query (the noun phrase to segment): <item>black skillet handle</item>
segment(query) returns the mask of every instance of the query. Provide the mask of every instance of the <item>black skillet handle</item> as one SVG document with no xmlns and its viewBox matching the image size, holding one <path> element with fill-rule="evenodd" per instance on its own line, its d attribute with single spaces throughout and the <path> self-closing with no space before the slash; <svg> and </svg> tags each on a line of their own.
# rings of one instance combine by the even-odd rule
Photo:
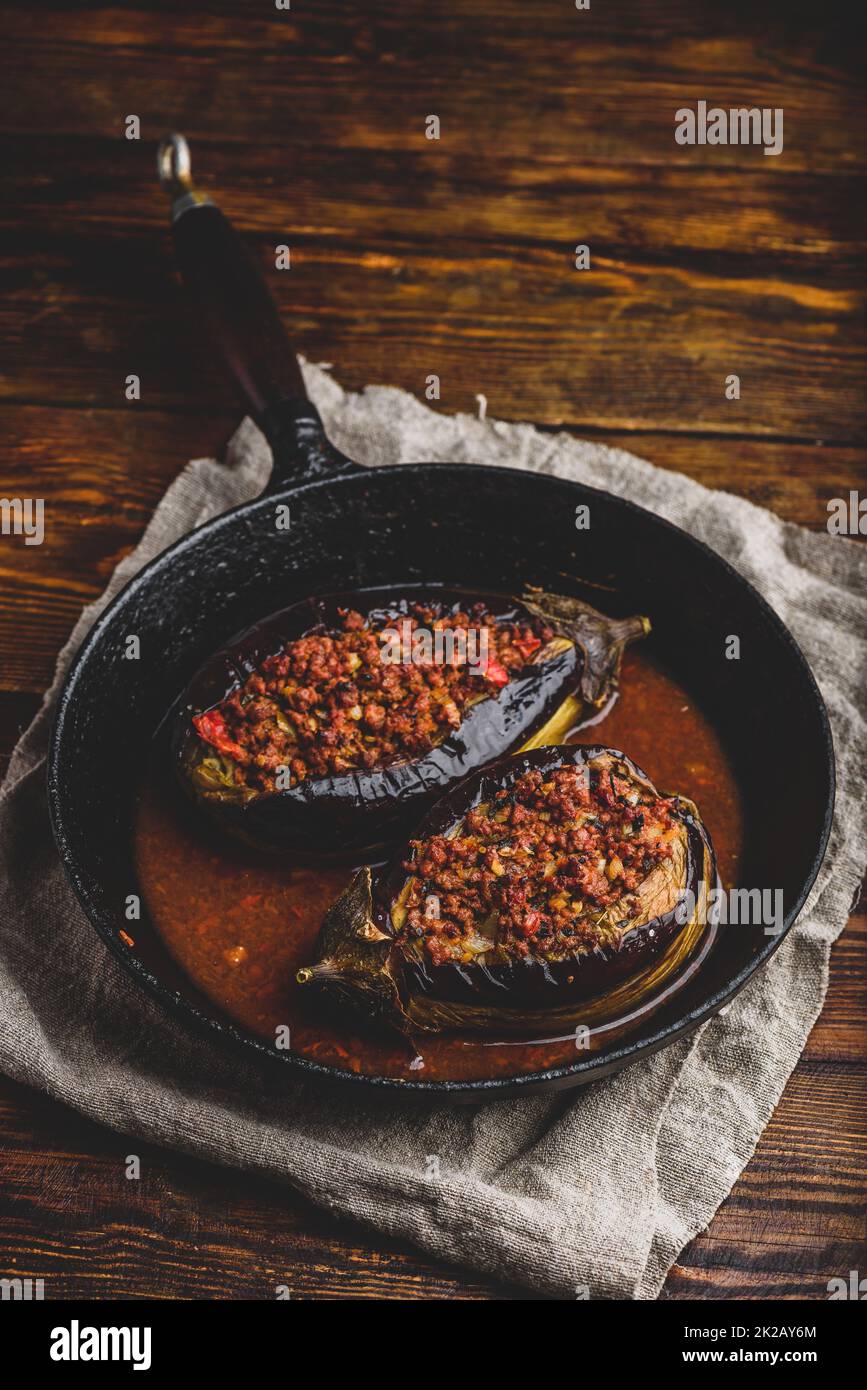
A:
<svg viewBox="0 0 867 1390">
<path fill-rule="evenodd" d="M 321 477 L 361 470 L 328 442 L 318 411 L 307 398 L 300 368 L 273 300 L 259 272 L 248 257 L 234 228 L 211 200 L 193 190 L 188 145 L 181 135 L 171 135 L 162 142 L 158 155 L 159 180 L 172 197 L 172 231 L 176 256 L 182 278 L 204 319 L 207 334 L 250 414 L 263 430 L 273 451 L 273 470 L 265 491 L 273 491 Z"/>
</svg>

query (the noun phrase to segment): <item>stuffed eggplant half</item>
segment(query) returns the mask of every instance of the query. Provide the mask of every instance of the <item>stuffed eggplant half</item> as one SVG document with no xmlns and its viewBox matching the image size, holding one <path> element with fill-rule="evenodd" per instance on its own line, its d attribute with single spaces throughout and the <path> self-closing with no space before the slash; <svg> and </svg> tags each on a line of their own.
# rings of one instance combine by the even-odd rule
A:
<svg viewBox="0 0 867 1390">
<path fill-rule="evenodd" d="M 541 748 L 507 758 L 465 782 L 437 804 L 392 867 L 374 879 L 369 868 L 360 869 L 326 916 L 318 944 L 319 960 L 297 973 L 298 984 L 317 985 L 342 1002 L 407 1033 L 454 1028 L 525 1034 L 544 1028 L 593 1024 L 621 1015 L 671 979 L 693 955 L 706 931 L 708 894 L 717 885 L 714 851 L 695 805 L 682 797 L 659 793 L 646 775 L 622 753 L 606 747 Z"/>
<path fill-rule="evenodd" d="M 615 692 L 624 645 L 650 630 L 646 618 L 611 619 L 576 599 L 534 591 L 517 598 L 407 586 L 400 591 L 370 590 L 303 601 L 257 625 L 212 658 L 192 681 L 173 716 L 173 752 L 185 790 L 230 832 L 262 849 L 299 848 L 321 852 L 372 849 L 400 836 L 442 793 L 482 766 L 535 740 L 553 743 L 601 709 Z"/>
</svg>

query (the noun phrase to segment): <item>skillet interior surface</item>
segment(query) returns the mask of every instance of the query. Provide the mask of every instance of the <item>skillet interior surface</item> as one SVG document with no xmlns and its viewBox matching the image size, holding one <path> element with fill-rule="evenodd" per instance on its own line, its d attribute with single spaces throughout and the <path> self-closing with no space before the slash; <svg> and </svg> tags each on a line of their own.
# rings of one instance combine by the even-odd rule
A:
<svg viewBox="0 0 867 1390">
<path fill-rule="evenodd" d="M 49 802 L 58 846 L 76 893 L 110 950 L 141 984 L 183 1019 L 301 1073 L 396 1091 L 435 1091 L 456 1100 L 514 1094 L 590 1081 L 664 1045 L 721 1007 L 782 939 L 745 926 L 725 929 L 707 962 L 680 994 L 622 1043 L 548 1072 L 471 1082 L 398 1081 L 338 1070 L 270 1048 L 226 1019 L 182 974 L 147 918 L 137 923 L 134 952 L 119 939 L 125 898 L 138 890 L 132 858 L 131 812 L 153 736 L 170 706 L 205 658 L 253 621 L 310 594 L 423 581 L 518 594 L 529 583 L 581 595 L 617 616 L 646 611 L 652 619 L 654 650 L 715 723 L 736 773 L 746 806 L 742 886 L 782 889 L 788 930 L 819 869 L 829 832 L 834 790 L 833 756 L 825 709 L 808 667 L 789 633 L 755 591 L 717 555 L 664 520 L 608 494 L 551 477 L 470 465 L 421 464 L 386 467 L 263 497 L 191 533 L 133 580 L 100 620 L 80 651 L 61 694 L 49 757 Z M 292 527 L 278 531 L 274 507 L 289 503 Z M 590 529 L 575 530 L 576 505 L 590 506 Z M 725 659 L 726 639 L 740 636 L 741 659 Z M 126 637 L 139 637 L 140 659 L 126 659 Z"/>
</svg>

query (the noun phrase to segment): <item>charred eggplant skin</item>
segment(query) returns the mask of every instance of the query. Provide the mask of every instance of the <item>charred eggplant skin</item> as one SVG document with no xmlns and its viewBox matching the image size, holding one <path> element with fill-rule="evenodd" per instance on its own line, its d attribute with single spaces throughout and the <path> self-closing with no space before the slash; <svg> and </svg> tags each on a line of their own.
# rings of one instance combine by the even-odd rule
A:
<svg viewBox="0 0 867 1390">
<path fill-rule="evenodd" d="M 215 654 L 195 675 L 172 715 L 172 754 L 182 788 L 232 835 L 265 850 L 298 849 L 319 854 L 358 854 L 394 842 L 445 792 L 483 766 L 526 743 L 562 711 L 565 727 L 551 731 L 551 742 L 597 711 L 615 692 L 624 645 L 650 630 L 647 618 L 611 619 L 576 599 L 531 590 L 523 599 L 433 586 L 408 585 L 397 588 L 361 590 L 304 600 L 255 625 Z M 283 791 L 251 792 L 220 779 L 213 752 L 193 728 L 192 717 L 214 707 L 285 643 L 312 632 L 338 628 L 341 610 L 360 608 L 372 625 L 386 626 L 406 615 L 414 603 L 436 605 L 443 613 L 481 601 L 496 621 L 545 618 L 562 637 L 553 650 L 545 649 L 494 698 L 485 698 L 466 712 L 460 726 L 419 759 L 307 780 Z"/>
<path fill-rule="evenodd" d="M 406 849 L 374 879 L 368 868 L 357 871 L 348 889 L 327 915 L 319 943 L 320 960 L 297 976 L 302 985 L 317 981 L 331 992 L 336 990 L 355 1008 L 384 1019 L 405 1033 L 435 1031 L 450 1027 L 524 1033 L 550 1023 L 559 1025 L 605 1017 L 607 995 L 613 1008 L 634 1001 L 644 981 L 649 988 L 659 985 L 667 959 L 675 970 L 703 934 L 707 894 L 718 882 L 713 845 L 693 803 L 677 796 L 676 814 L 683 827 L 686 853 L 681 898 L 675 908 L 621 934 L 617 946 L 595 946 L 592 951 L 553 961 L 531 956 L 520 961 L 432 965 L 422 951 L 408 952 L 395 945 L 391 913 L 406 880 Z M 546 774 L 568 765 L 588 768 L 613 765 L 656 795 L 652 782 L 625 754 L 598 745 L 540 748 L 503 759 L 467 780 L 440 801 L 417 828 L 414 838 L 421 841 L 453 831 L 473 808 L 488 803 L 497 791 L 507 790 L 530 769 Z M 680 908 L 688 890 L 697 907 L 688 921 Z"/>
</svg>

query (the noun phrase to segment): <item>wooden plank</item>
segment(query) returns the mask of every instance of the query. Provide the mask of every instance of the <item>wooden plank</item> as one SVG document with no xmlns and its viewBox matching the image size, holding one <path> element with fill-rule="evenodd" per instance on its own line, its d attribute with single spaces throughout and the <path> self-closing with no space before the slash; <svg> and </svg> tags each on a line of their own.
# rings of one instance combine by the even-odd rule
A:
<svg viewBox="0 0 867 1390">
<path fill-rule="evenodd" d="M 0 497 L 42 498 L 45 503 L 45 538 L 40 546 L 25 545 L 23 536 L 0 536 L 0 690 L 38 694 L 50 684 L 57 655 L 85 604 L 100 596 L 119 560 L 137 544 L 156 505 L 169 484 L 190 458 L 220 451 L 240 415 L 216 409 L 210 417 L 139 412 L 132 403 L 124 410 L 107 412 L 29 407 L 0 408 L 0 423 L 9 453 L 0 469 Z"/>
<path fill-rule="evenodd" d="M 577 272 L 562 249 L 465 244 L 430 250 L 392 241 L 366 246 L 298 241 L 291 271 L 274 270 L 274 243 L 251 243 L 296 343 L 311 359 L 333 362 L 340 378 L 351 387 L 378 380 L 420 392 L 430 372 L 441 376 L 443 410 L 474 409 L 476 393 L 485 394 L 492 414 L 578 428 L 695 430 L 853 442 L 865 435 L 860 295 L 854 288 L 834 288 L 740 272 L 731 275 L 600 257 L 591 273 Z M 206 342 L 197 337 L 174 284 L 168 246 L 160 237 L 96 236 L 84 239 L 4 234 L 0 239 L 0 399 L 114 406 L 122 401 L 126 374 L 138 373 L 148 408 L 205 409 L 223 394 Z M 731 372 L 741 377 L 741 399 L 726 400 L 724 383 Z"/>
<path fill-rule="evenodd" d="M 425 115 L 439 113 L 451 152 L 508 149 L 531 152 L 534 159 L 603 163 L 704 164 L 709 147 L 681 147 L 674 143 L 674 111 L 701 96 L 725 107 L 747 105 L 785 109 L 785 169 L 865 167 L 864 134 L 850 116 L 858 98 L 863 40 L 840 4 L 799 8 L 798 24 L 742 3 L 689 19 L 688 7 L 674 6 L 595 6 L 583 14 L 557 0 L 489 0 L 440 8 L 417 0 L 399 7 L 378 3 L 350 13 L 335 0 L 286 12 L 264 7 L 255 15 L 210 7 L 165 15 L 142 8 L 8 8 L 4 26 L 8 61 L 16 75 L 16 98 L 3 103 L 0 128 L 8 132 L 117 133 L 127 113 L 139 114 L 146 136 L 158 136 L 169 122 L 193 135 L 272 140 L 287 130 L 303 128 L 312 137 L 327 128 L 330 143 L 353 148 L 423 149 Z M 754 148 L 722 146 L 712 149 L 715 164 L 743 167 L 776 164 Z M 84 70 L 89 78 L 70 94 L 70 78 Z"/>
<path fill-rule="evenodd" d="M 781 278 L 795 276 L 831 287 L 863 283 L 865 189 L 858 173 L 779 172 L 769 179 L 761 167 L 741 170 L 715 166 L 586 165 L 580 162 L 540 163 L 526 155 L 474 151 L 463 154 L 374 149 L 358 152 L 291 132 L 281 143 L 282 157 L 276 165 L 273 148 L 245 141 L 193 143 L 195 179 L 219 201 L 240 231 L 272 238 L 300 236 L 377 242 L 384 235 L 430 247 L 448 240 L 510 242 L 518 257 L 526 245 L 559 246 L 566 254 L 580 240 L 603 256 L 734 272 L 745 266 Z M 169 208 L 156 180 L 155 141 L 94 137 L 83 140 L 58 133 L 50 135 L 0 136 L 0 154 L 8 195 L 0 209 L 0 228 L 38 233 L 48 220 L 61 216 L 65 234 L 165 231 Z"/>
</svg>

